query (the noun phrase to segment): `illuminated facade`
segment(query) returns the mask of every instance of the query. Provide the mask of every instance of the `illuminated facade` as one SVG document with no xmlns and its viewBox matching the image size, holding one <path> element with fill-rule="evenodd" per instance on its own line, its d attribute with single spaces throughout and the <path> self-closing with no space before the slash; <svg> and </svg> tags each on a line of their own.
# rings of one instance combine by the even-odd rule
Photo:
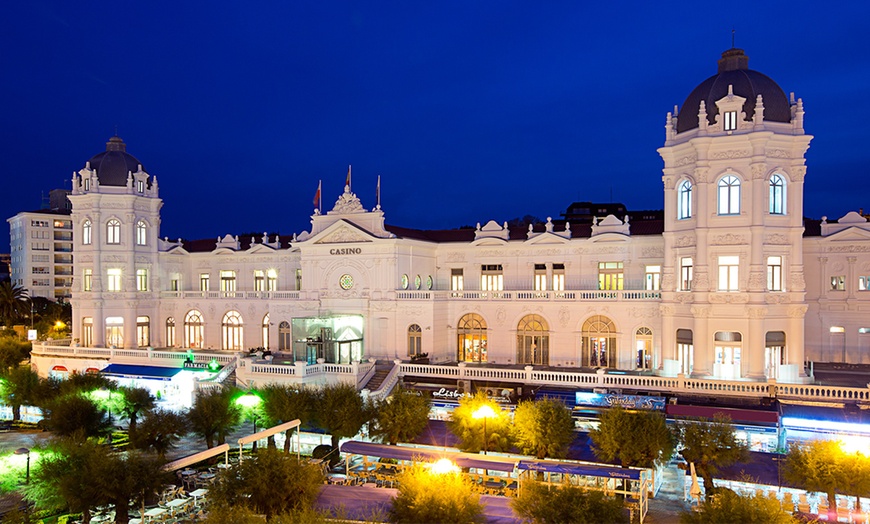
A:
<svg viewBox="0 0 870 524">
<path fill-rule="evenodd" d="M 870 362 L 870 323 L 861 325 L 870 306 L 870 224 L 856 212 L 833 224 L 803 220 L 804 155 L 812 137 L 803 131 L 803 102 L 790 98 L 769 78 L 750 69 L 742 50 L 725 51 L 717 74 L 694 89 L 678 112 L 668 114 L 663 157 L 664 220 L 595 214 L 590 222 L 557 221 L 526 229 L 490 221 L 473 230 L 419 231 L 386 225 L 380 205 L 368 211 L 347 185 L 329 212 L 314 211 L 310 230 L 288 237 L 237 238 L 229 235 L 210 241 L 182 242 L 159 238 L 161 200 L 156 183 L 117 136 L 74 177 L 72 194 L 76 260 L 72 301 L 74 342 L 86 346 L 195 348 L 234 351 L 260 347 L 292 354 L 295 361 L 347 363 L 363 359 L 407 359 L 425 353 L 431 361 L 566 367 L 593 367 L 732 379 L 802 381 L 804 360 Z"/>
</svg>

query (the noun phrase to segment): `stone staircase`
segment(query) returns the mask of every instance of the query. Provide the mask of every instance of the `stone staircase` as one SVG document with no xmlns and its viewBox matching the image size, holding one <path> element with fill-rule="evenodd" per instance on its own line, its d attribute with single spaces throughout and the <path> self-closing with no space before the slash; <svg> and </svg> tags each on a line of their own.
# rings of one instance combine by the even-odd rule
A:
<svg viewBox="0 0 870 524">
<path fill-rule="evenodd" d="M 392 361 L 380 360 L 375 363 L 375 372 L 366 384 L 364 388 L 372 392 L 379 390 L 381 386 L 393 368 L 394 364 Z"/>
</svg>

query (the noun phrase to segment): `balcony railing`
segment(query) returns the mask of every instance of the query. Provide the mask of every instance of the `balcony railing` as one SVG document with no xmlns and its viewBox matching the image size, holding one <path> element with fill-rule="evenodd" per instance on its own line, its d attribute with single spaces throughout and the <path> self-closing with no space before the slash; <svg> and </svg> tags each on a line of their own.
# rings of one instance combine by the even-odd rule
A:
<svg viewBox="0 0 870 524">
<path fill-rule="evenodd" d="M 403 301 L 444 301 L 448 300 L 463 301 L 547 301 L 554 302 L 599 301 L 617 302 L 624 301 L 656 301 L 661 299 L 661 291 L 635 290 L 620 290 L 616 291 L 602 290 L 542 291 L 521 290 L 517 291 L 484 291 L 474 290 L 452 291 L 402 291 L 395 291 L 395 299 Z M 208 299 L 220 299 L 224 298 L 241 299 L 309 300 L 318 298 L 318 291 L 236 291 L 232 292 L 212 291 L 161 291 L 161 298 Z"/>
</svg>

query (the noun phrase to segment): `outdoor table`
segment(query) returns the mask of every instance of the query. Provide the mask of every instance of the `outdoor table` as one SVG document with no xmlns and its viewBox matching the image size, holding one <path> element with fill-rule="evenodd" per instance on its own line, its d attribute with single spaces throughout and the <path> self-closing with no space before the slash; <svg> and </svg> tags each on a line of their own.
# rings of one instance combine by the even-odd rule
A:
<svg viewBox="0 0 870 524">
<path fill-rule="evenodd" d="M 344 474 L 332 473 L 327 475 L 327 482 L 330 484 L 341 484 L 345 483 L 348 477 Z"/>
<path fill-rule="evenodd" d="M 199 475 L 198 478 L 202 480 L 211 480 L 215 478 L 215 473 L 208 472 L 204 472 Z"/>
<path fill-rule="evenodd" d="M 170 501 L 166 503 L 167 509 L 168 507 L 173 515 L 174 515 L 176 509 L 184 506 L 189 503 L 188 499 L 178 498 L 180 499 L 175 499 Z"/>
<path fill-rule="evenodd" d="M 145 512 L 144 517 L 151 519 L 155 517 L 159 517 L 167 512 L 167 510 L 161 507 L 156 507 L 150 509 Z"/>
<path fill-rule="evenodd" d="M 186 469 L 181 471 L 181 474 L 185 476 L 193 475 L 197 473 L 197 471 L 193 469 Z"/>
<path fill-rule="evenodd" d="M 208 493 L 208 489 L 202 488 L 198 489 L 190 492 L 189 494 L 194 500 L 194 504 L 196 504 L 198 497 L 202 497 Z"/>
<path fill-rule="evenodd" d="M 220 469 L 229 469 L 232 465 L 228 463 L 222 462 L 223 463 L 218 463 L 217 467 Z"/>
</svg>

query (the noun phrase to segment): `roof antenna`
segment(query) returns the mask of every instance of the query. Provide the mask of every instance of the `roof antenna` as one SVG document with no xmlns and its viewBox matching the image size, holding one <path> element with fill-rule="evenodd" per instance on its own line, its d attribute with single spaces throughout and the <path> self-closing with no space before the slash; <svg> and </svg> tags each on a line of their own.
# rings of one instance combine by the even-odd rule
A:
<svg viewBox="0 0 870 524">
<path fill-rule="evenodd" d="M 735 32 L 736 32 L 734 28 L 732 28 L 732 49 L 735 48 Z"/>
</svg>

